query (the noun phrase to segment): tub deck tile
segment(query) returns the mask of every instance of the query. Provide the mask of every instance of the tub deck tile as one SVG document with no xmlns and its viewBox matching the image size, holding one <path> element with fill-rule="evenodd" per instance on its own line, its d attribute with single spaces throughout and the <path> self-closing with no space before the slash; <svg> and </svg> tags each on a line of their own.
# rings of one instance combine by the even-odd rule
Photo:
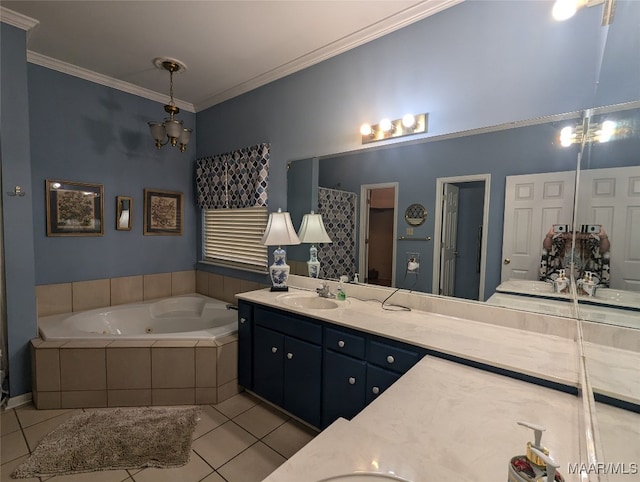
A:
<svg viewBox="0 0 640 482">
<path fill-rule="evenodd" d="M 138 340 L 119 340 L 113 341 L 108 344 L 108 348 L 146 348 L 150 347 L 154 344 L 156 340 L 149 340 L 142 339 Z"/>
<path fill-rule="evenodd" d="M 162 347 L 176 347 L 183 348 L 181 347 L 187 348 L 196 346 L 199 340 L 158 340 L 153 343 L 153 348 Z"/>
<path fill-rule="evenodd" d="M 105 348 L 109 345 L 110 341 L 108 340 L 73 340 L 71 341 L 66 341 L 61 347 L 62 349 L 81 348 Z"/>
</svg>

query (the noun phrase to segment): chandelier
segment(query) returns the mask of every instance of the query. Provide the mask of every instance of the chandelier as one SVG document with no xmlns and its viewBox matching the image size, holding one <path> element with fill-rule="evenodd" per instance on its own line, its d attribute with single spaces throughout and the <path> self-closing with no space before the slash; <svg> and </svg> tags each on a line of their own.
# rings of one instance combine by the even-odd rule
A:
<svg viewBox="0 0 640 482">
<path fill-rule="evenodd" d="M 179 146 L 181 152 L 185 151 L 193 129 L 184 128 L 182 120 L 178 120 L 173 117 L 181 111 L 175 104 L 173 94 L 173 76 L 174 72 L 185 72 L 186 66 L 177 60 L 157 57 L 153 62 L 157 68 L 167 70 L 170 75 L 170 103 L 164 106 L 164 110 L 169 114 L 169 118 L 165 118 L 163 122 L 152 121 L 148 123 L 152 137 L 155 139 L 155 145 L 159 149 L 168 143 L 175 147 Z"/>
</svg>

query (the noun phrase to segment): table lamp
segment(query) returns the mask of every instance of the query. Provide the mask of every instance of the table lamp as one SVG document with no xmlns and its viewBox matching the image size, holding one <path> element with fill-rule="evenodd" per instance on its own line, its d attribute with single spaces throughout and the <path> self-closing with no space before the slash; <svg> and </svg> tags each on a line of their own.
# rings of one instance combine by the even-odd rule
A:
<svg viewBox="0 0 640 482">
<path fill-rule="evenodd" d="M 267 226 L 260 244 L 267 246 L 279 246 L 274 251 L 274 263 L 268 268 L 273 285 L 270 291 L 288 291 L 287 281 L 289 276 L 290 268 L 286 263 L 286 251 L 281 247 L 284 245 L 296 245 L 300 244 L 300 240 L 297 236 L 288 212 L 283 212 L 279 208 L 277 213 L 270 213 Z"/>
<path fill-rule="evenodd" d="M 318 251 L 314 244 L 317 243 L 333 243 L 326 231 L 323 223 L 322 216 L 311 211 L 311 213 L 304 215 L 298 234 L 299 239 L 303 243 L 311 243 L 310 252 L 310 259 L 307 261 L 309 277 L 318 278 L 320 269 L 320 263 L 317 256 Z"/>
</svg>

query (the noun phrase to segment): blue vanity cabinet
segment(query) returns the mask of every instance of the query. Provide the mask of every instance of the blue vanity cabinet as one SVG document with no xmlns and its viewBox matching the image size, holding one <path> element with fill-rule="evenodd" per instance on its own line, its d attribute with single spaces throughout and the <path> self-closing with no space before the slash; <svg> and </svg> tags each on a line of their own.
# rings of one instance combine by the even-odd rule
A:
<svg viewBox="0 0 640 482">
<path fill-rule="evenodd" d="M 328 350 L 325 350 L 323 364 L 324 369 L 323 386 L 323 403 L 322 426 L 326 427 L 340 417 L 351 419 L 366 406 L 366 391 L 367 365 L 365 361 Z"/>
<path fill-rule="evenodd" d="M 416 347 L 358 331 L 326 324 L 323 365 L 323 427 L 326 427 L 339 417 L 350 419 L 358 413 L 388 388 L 424 356 L 424 351 Z"/>
<path fill-rule="evenodd" d="M 322 377 L 322 328 L 320 324 L 307 319 L 286 313 L 255 306 L 254 310 L 253 345 L 253 383 L 252 390 L 258 395 L 285 409 L 292 414 L 319 428 L 321 421 Z"/>
<path fill-rule="evenodd" d="M 252 333 L 253 321 L 253 308 L 251 304 L 240 300 L 238 304 L 238 384 L 247 389 L 252 389 L 253 385 L 253 371 L 252 367 L 253 353 L 253 337 Z"/>
</svg>

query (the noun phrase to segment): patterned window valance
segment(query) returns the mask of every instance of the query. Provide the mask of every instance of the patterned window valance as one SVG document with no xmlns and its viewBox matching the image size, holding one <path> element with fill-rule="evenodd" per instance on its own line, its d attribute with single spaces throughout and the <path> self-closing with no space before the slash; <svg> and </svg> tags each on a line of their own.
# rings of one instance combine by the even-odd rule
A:
<svg viewBox="0 0 640 482">
<path fill-rule="evenodd" d="M 262 143 L 257 145 L 218 155 L 201 158 L 196 160 L 196 179 L 197 205 L 203 209 L 244 208 L 259 206 L 267 206 L 268 173 L 270 154 L 270 143 Z"/>
</svg>

